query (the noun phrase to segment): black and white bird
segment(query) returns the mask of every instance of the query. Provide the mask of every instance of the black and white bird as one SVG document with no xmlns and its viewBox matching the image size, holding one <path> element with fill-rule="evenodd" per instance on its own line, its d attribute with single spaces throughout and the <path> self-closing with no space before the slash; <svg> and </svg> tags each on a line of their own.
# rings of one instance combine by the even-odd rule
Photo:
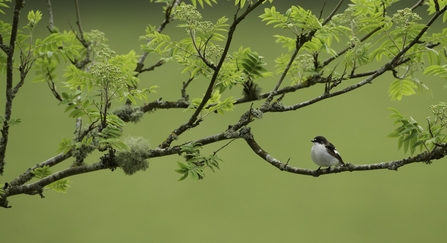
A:
<svg viewBox="0 0 447 243">
<path fill-rule="evenodd" d="M 330 168 L 332 166 L 341 165 L 345 165 L 341 156 L 333 144 L 328 141 L 325 137 L 322 136 L 317 136 L 312 140 L 310 141 L 314 143 L 311 149 L 311 157 L 314 163 L 320 166 L 317 170 L 319 170 L 322 166 Z"/>
</svg>

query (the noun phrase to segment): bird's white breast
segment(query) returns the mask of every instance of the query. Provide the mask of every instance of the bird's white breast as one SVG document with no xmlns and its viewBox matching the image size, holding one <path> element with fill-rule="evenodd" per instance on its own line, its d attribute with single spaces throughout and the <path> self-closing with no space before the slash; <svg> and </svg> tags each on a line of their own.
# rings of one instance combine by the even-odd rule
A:
<svg viewBox="0 0 447 243">
<path fill-rule="evenodd" d="M 341 164 L 339 160 L 328 153 L 326 147 L 323 145 L 315 142 L 311 149 L 311 157 L 314 162 L 315 163 L 320 166 L 330 166 L 337 165 Z M 338 153 L 337 151 L 334 152 Z"/>
</svg>

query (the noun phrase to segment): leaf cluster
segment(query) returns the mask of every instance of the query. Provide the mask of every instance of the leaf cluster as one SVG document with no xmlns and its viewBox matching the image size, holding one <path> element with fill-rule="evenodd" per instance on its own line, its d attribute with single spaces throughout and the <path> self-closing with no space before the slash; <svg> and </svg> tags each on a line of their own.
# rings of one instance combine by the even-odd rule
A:
<svg viewBox="0 0 447 243">
<path fill-rule="evenodd" d="M 220 92 L 216 90 L 207 102 L 203 111 L 206 114 L 202 115 L 205 116 L 211 113 L 212 112 L 217 113 L 222 115 L 226 112 L 231 111 L 234 109 L 234 105 L 235 101 L 233 97 L 229 97 L 222 101 L 221 100 L 221 96 Z M 202 98 L 196 98 L 191 101 L 191 102 L 190 106 L 186 109 L 186 111 L 190 110 L 194 110 L 201 104 L 202 100 Z"/>
<path fill-rule="evenodd" d="M 199 151 L 203 148 L 200 144 L 192 143 L 187 144 L 183 145 L 182 144 L 180 154 L 183 155 L 186 160 L 186 163 L 178 162 L 179 169 L 175 170 L 177 173 L 182 174 L 181 179 L 180 177 L 179 181 L 186 179 L 189 175 L 193 180 L 199 180 L 204 178 L 205 174 L 204 169 L 208 168 L 213 172 L 215 172 L 215 169 L 219 169 L 219 164 L 222 160 L 214 153 L 214 154 L 206 156 L 201 155 Z"/>
<path fill-rule="evenodd" d="M 130 147 L 120 139 L 123 134 L 122 128 L 126 125 L 120 118 L 110 113 L 107 117 L 107 127 L 103 128 L 97 133 L 98 141 L 98 150 L 103 151 L 109 148 L 113 148 L 122 151 L 128 151 Z"/>
<path fill-rule="evenodd" d="M 226 40 L 226 38 L 222 33 L 227 31 L 228 26 L 226 17 L 222 17 L 214 23 L 202 20 L 202 16 L 193 5 L 182 3 L 177 8 L 174 14 L 175 18 L 182 22 L 176 27 L 183 29 L 188 36 L 178 41 L 172 40 L 170 36 L 160 33 L 152 26 L 147 27 L 146 31 L 146 35 L 141 37 L 147 43 L 141 46 L 143 50 L 149 53 L 156 53 L 165 61 L 174 61 L 183 66 L 182 73 L 189 73 L 191 80 L 199 76 L 211 79 L 215 71 L 215 65 L 221 57 L 223 49 L 218 43 Z M 262 56 L 248 48 L 241 47 L 231 55 L 227 54 L 225 60 L 220 69 L 214 87 L 214 93 L 207 105 L 214 104 L 212 108 L 208 106 L 209 110 L 222 114 L 233 109 L 232 103 L 234 98 L 228 97 L 222 101 L 219 99 L 226 90 L 232 88 L 237 85 L 241 85 L 248 80 L 254 81 L 254 80 L 272 75 L 265 67 L 266 65 Z M 197 108 L 203 98 L 194 98 L 191 103 L 188 109 L 193 109 Z"/>
<path fill-rule="evenodd" d="M 389 96 L 390 96 L 392 100 L 396 100 L 400 101 L 403 97 L 404 96 L 409 96 L 415 94 L 418 87 L 415 81 L 406 79 L 395 79 L 390 85 L 388 90 Z"/>
<path fill-rule="evenodd" d="M 12 126 L 17 125 L 21 123 L 21 119 L 19 118 L 10 118 L 7 122 L 5 119 L 3 116 L 0 116 L 0 123 L 4 123 L 6 121 L 6 122 L 8 126 Z"/>
<path fill-rule="evenodd" d="M 9 8 L 9 6 L 3 2 L 10 2 L 10 0 L 0 0 L 0 11 L 1 14 L 5 14 L 5 13 L 1 8 Z"/>
<path fill-rule="evenodd" d="M 97 134 L 91 136 L 97 140 L 97 148 L 102 151 L 110 147 L 119 150 L 129 150 L 126 144 L 120 140 L 125 122 L 118 116 L 112 113 L 108 108 L 112 101 L 122 102 L 129 101 L 133 104 L 137 104 L 137 100 L 147 100 L 147 94 L 155 91 L 156 86 L 140 89 L 135 88 L 139 82 L 134 71 L 137 60 L 134 50 L 124 55 L 116 55 L 113 51 L 109 51 L 107 45 L 101 44 L 101 41 L 107 41 L 99 33 L 96 40 L 97 54 L 94 63 L 90 64 L 86 70 L 79 69 L 76 65 L 72 64 L 68 66 L 64 75 L 66 79 L 65 84 L 67 91 L 62 93 L 62 100 L 59 104 L 67 106 L 64 112 L 70 112 L 69 116 L 73 118 L 78 118 L 87 117 L 91 124 L 98 122 Z M 68 151 L 70 146 L 77 146 L 78 141 L 75 139 L 71 143 L 63 142 L 58 150 L 64 151 Z M 81 138 L 82 145 L 90 146 L 90 142 Z"/>
<path fill-rule="evenodd" d="M 83 47 L 78 42 L 74 33 L 65 31 L 61 33 L 59 32 L 53 33 L 43 39 L 36 39 L 34 45 L 29 47 L 33 52 L 36 62 L 33 69 L 37 72 L 33 82 L 56 82 L 58 81 L 56 73 L 56 68 L 60 65 L 62 61 L 66 62 L 78 59 L 81 55 L 80 53 Z"/>
<path fill-rule="evenodd" d="M 424 70 L 426 61 L 435 66 L 428 66 L 425 72 L 440 76 L 445 75 L 445 67 L 439 66 L 441 59 L 445 60 L 447 51 L 447 28 L 437 33 L 420 35 L 427 24 L 421 22 L 422 18 L 410 8 L 398 10 L 394 13 L 388 8 L 398 1 L 396 0 L 375 1 L 365 0 L 354 0 L 344 12 L 333 16 L 328 21 L 319 18 L 310 11 L 297 6 L 293 6 L 283 13 L 277 11 L 275 7 L 266 8 L 260 17 L 267 25 L 271 25 L 275 28 L 284 29 L 292 33 L 292 37 L 284 35 L 274 35 L 277 43 L 282 45 L 289 52 L 280 54 L 275 61 L 276 73 L 282 73 L 289 69 L 287 75 L 292 80 L 292 84 L 303 82 L 316 73 L 321 74 L 325 71 L 340 76 L 335 68 L 326 66 L 329 62 L 323 63 L 317 59 L 323 53 L 333 56 L 329 60 L 339 59 L 344 73 L 351 68 L 351 75 L 358 69 L 367 65 L 375 60 L 381 61 L 385 58 L 389 60 L 399 56 L 398 63 L 394 69 L 396 79 L 390 84 L 388 92 L 392 100 L 400 100 L 404 97 L 415 94 L 419 91 L 430 90 L 423 82 L 415 77 L 416 73 Z M 429 14 L 433 14 L 445 6 L 445 1 L 427 1 Z M 346 43 L 346 49 L 337 53 L 332 47 L 332 40 Z M 302 37 L 312 34 L 312 38 L 301 44 Z M 290 52 L 295 52 L 298 46 L 299 52 L 294 60 Z M 438 52 L 432 47 L 439 46 L 443 48 L 443 52 Z M 418 43 L 410 43 L 418 37 Z"/>
<path fill-rule="evenodd" d="M 64 178 L 49 184 L 42 189 L 45 190 L 52 190 L 61 193 L 65 193 L 68 187 L 70 187 L 70 181 L 68 178 Z M 40 167 L 35 169 L 31 171 L 35 178 L 39 180 L 51 175 L 52 173 L 49 166 L 45 165 L 47 166 Z"/>
<path fill-rule="evenodd" d="M 398 138 L 398 149 L 403 148 L 405 153 L 410 151 L 410 155 L 414 153 L 416 149 L 430 151 L 436 146 L 441 146 L 441 144 L 446 142 L 447 135 L 444 130 L 447 128 L 447 103 L 443 102 L 438 104 L 431 106 L 432 112 L 435 119 L 427 118 L 427 128 L 424 129 L 413 117 L 406 118 L 401 115 L 399 111 L 393 108 L 389 108 L 392 113 L 390 118 L 396 119 L 394 123 L 400 125 L 387 137 L 394 138 Z"/>
</svg>

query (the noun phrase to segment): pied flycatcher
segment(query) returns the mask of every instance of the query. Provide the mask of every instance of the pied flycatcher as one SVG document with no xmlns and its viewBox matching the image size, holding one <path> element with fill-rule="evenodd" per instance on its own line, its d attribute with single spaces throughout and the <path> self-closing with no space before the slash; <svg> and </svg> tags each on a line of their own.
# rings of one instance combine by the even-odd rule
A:
<svg viewBox="0 0 447 243">
<path fill-rule="evenodd" d="M 311 157 L 314 163 L 320 166 L 317 170 L 320 170 L 321 167 L 324 166 L 329 168 L 334 165 L 343 165 L 345 164 L 342 159 L 339 153 L 336 149 L 334 145 L 328 141 L 325 137 L 321 136 L 317 136 L 312 140 L 310 141 L 314 143 L 311 149 Z"/>
</svg>

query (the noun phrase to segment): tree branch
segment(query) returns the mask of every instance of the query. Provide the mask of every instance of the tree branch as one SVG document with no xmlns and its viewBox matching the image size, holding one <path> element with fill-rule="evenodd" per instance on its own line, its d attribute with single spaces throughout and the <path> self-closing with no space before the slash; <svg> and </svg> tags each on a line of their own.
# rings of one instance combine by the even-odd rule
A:
<svg viewBox="0 0 447 243">
<path fill-rule="evenodd" d="M 438 147 L 431 152 L 423 152 L 415 156 L 393 161 L 373 164 L 357 165 L 348 163 L 345 166 L 333 167 L 321 170 L 316 170 L 294 167 L 282 162 L 271 155 L 267 152 L 255 141 L 254 137 L 249 128 L 244 127 L 240 132 L 242 137 L 247 143 L 254 153 L 256 154 L 264 160 L 280 170 L 296 174 L 313 176 L 317 177 L 321 175 L 333 174 L 337 173 L 346 172 L 374 170 L 385 169 L 397 171 L 401 167 L 409 164 L 418 162 L 429 163 L 433 160 L 439 160 L 447 155 L 447 147 Z"/>
<path fill-rule="evenodd" d="M 285 78 L 293 63 L 300 50 L 305 43 L 309 41 L 314 37 L 317 32 L 317 30 L 311 30 L 307 35 L 301 34 L 302 35 L 296 37 L 296 44 L 295 49 L 285 69 L 282 73 L 280 78 L 274 88 L 269 94 L 266 99 L 263 106 L 267 106 L 272 100 L 275 95 L 276 95 L 279 88 L 281 84 Z M 323 22 L 322 25 L 326 25 L 332 18 L 341 5 L 343 1 L 344 0 L 340 0 L 336 7 L 333 10 L 329 15 Z M 337 56 L 333 58 L 335 59 L 338 55 Z"/>
<path fill-rule="evenodd" d="M 80 174 L 106 169 L 109 168 L 100 162 L 97 163 L 68 168 L 53 174 L 42 179 L 36 182 L 24 185 L 12 187 L 10 186 L 4 190 L 5 192 L 0 200 L 0 206 L 7 208 L 9 207 L 7 199 L 8 197 L 20 194 L 26 194 L 33 195 L 38 194 L 42 196 L 43 188 L 48 185 L 52 183 L 61 179 Z"/>
<path fill-rule="evenodd" d="M 227 39 L 222 55 L 217 65 L 209 84 L 201 103 L 199 105 L 187 123 L 183 124 L 172 132 L 166 139 L 163 143 L 158 146 L 161 148 L 165 148 L 170 146 L 170 145 L 177 137 L 190 128 L 197 125 L 202 120 L 198 120 L 198 117 L 204 107 L 210 98 L 216 81 L 220 70 L 221 69 L 232 42 L 233 36 L 237 26 L 244 18 L 256 8 L 262 4 L 263 0 L 258 0 L 255 4 L 248 6 L 244 13 L 237 17 L 237 11 L 234 17 L 234 20 L 230 27 L 228 32 Z"/>
<path fill-rule="evenodd" d="M 211 136 L 188 142 L 204 145 L 226 140 L 244 139 L 252 150 L 264 160 L 281 170 L 297 174 L 316 176 L 342 172 L 384 169 L 395 170 L 408 164 L 419 162 L 430 163 L 431 160 L 439 160 L 447 155 L 447 144 L 438 144 L 434 150 L 403 159 L 373 164 L 361 165 L 347 164 L 343 166 L 321 170 L 313 170 L 295 167 L 283 163 L 266 152 L 255 140 L 253 135 L 247 125 L 264 112 L 275 112 L 295 110 L 326 99 L 352 91 L 369 83 L 386 72 L 392 70 L 410 60 L 405 54 L 416 44 L 420 43 L 420 39 L 437 18 L 446 11 L 447 6 L 438 11 L 416 37 L 387 63 L 377 70 L 358 74 L 353 74 L 334 80 L 331 74 L 323 78 L 322 73 L 314 74 L 305 82 L 279 89 L 299 51 L 303 44 L 312 39 L 316 32 L 315 30 L 297 37 L 295 50 L 285 70 L 271 92 L 261 94 L 261 98 L 266 100 L 264 104 L 270 104 L 259 109 L 253 109 L 252 107 L 241 115 L 238 122 L 231 126 L 225 131 Z M 65 154 L 59 154 L 30 168 L 24 173 L 13 180 L 5 189 L 5 193 L 0 201 L 0 206 L 9 207 L 7 197 L 20 194 L 41 195 L 46 186 L 58 180 L 80 174 L 111 168 L 111 166 L 102 160 L 93 164 L 82 164 L 78 166 L 65 169 L 32 183 L 27 184 L 34 176 L 31 171 L 44 166 L 53 166 L 71 157 L 71 151 Z M 200 123 L 199 115 L 204 108 L 212 105 L 206 105 L 212 94 L 220 70 L 228 53 L 236 27 L 248 14 L 261 4 L 265 0 L 260 0 L 253 5 L 249 4 L 246 10 L 238 18 L 239 8 L 234 16 L 234 20 L 229 29 L 227 40 L 222 56 L 219 60 L 201 103 L 194 113 L 187 122 L 172 132 L 164 142 L 156 148 L 148 151 L 145 155 L 146 159 L 177 154 L 181 152 L 181 145 L 171 146 L 172 141 L 188 129 L 196 126 Z M 17 36 L 18 17 L 24 2 L 17 0 L 14 12 L 14 18 L 10 46 L 5 46 L 0 35 L 0 47 L 8 54 L 6 92 L 7 101 L 0 145 L 0 173 L 3 173 L 4 160 L 9 128 L 7 121 L 11 120 L 12 100 L 23 82 L 27 72 L 25 67 L 18 67 L 22 78 L 13 90 L 12 76 L 14 45 L 13 36 Z M 360 77 L 368 77 L 360 82 L 333 93 L 325 92 L 320 96 L 304 102 L 289 106 L 283 106 L 279 104 L 284 94 L 312 86 L 318 83 L 327 83 L 350 79 Z M 186 89 L 192 79 L 183 84 L 182 94 L 183 100 L 177 102 L 157 100 L 143 106 L 132 109 L 146 112 L 154 111 L 158 109 L 179 108 L 186 108 L 190 105 L 187 98 Z M 135 70 L 139 73 L 152 70 L 165 62 L 161 61 L 150 67 L 143 68 L 147 53 L 143 53 Z M 171 10 L 182 1 L 174 0 L 171 4 L 171 9 L 165 11 L 165 19 L 158 29 L 160 33 L 172 19 Z M 85 43 L 80 18 L 78 2 L 75 0 L 80 35 L 79 40 Z M 343 1 L 341 0 L 328 17 L 324 20 L 323 24 L 328 23 Z M 81 120 L 77 119 L 76 134 L 80 135 L 82 126 Z M 241 98 L 236 100 L 236 104 L 252 101 L 248 98 Z M 371 37 L 381 27 L 366 35 L 362 41 Z M 275 95 L 281 95 L 271 106 L 270 103 Z M 104 105 L 109 103 L 106 92 Z M 333 60 L 327 59 L 323 65 L 329 64 Z M 341 55 L 354 46 L 351 46 L 341 52 Z M 202 60 L 206 63 L 204 49 Z M 105 107 L 103 112 L 105 117 L 108 107 Z M 228 143 L 213 153 L 216 153 L 230 143 Z M 201 47 L 195 46 L 200 55 Z M 47 0 L 47 2 L 51 11 L 51 1 Z M 424 1 L 420 1 L 414 7 L 418 7 Z M 51 16 L 49 27 L 53 25 Z M 17 6 L 21 2 L 22 6 Z"/>
<path fill-rule="evenodd" d="M 322 62 L 322 67 L 324 67 L 336 59 L 341 56 L 354 47 L 355 47 L 355 43 L 352 43 L 351 45 L 339 52 L 335 55 L 327 59 Z M 375 33 L 383 28 L 383 26 L 379 26 L 370 32 L 360 39 L 358 40 L 361 42 L 363 42 L 368 39 L 375 34 Z M 417 8 L 423 5 L 424 0 L 419 0 L 419 2 L 412 7 L 411 10 L 413 11 Z"/>
<path fill-rule="evenodd" d="M 329 22 L 336 13 L 342 4 L 344 0 L 340 0 L 336 6 L 326 19 L 323 21 L 322 25 L 326 25 L 328 22 L 329 24 Z"/>
<path fill-rule="evenodd" d="M 79 31 L 79 37 L 76 33 L 76 37 L 86 50 L 85 58 L 83 60 L 79 61 L 72 61 L 73 64 L 79 69 L 83 69 L 87 64 L 91 62 L 90 57 L 90 44 L 89 42 L 85 40 L 84 33 L 82 26 L 81 19 L 80 10 L 78 0 L 74 0 L 75 4 L 76 15 L 77 19 L 76 23 L 78 27 Z M 75 32 L 73 29 L 72 27 L 72 31 Z"/>
<path fill-rule="evenodd" d="M 58 180 L 80 174 L 111 168 L 107 163 L 102 160 L 93 164 L 84 165 L 68 168 L 52 174 L 42 179 L 32 183 L 23 185 L 34 177 L 31 172 L 37 168 L 40 168 L 44 166 L 53 166 L 70 157 L 71 157 L 71 152 L 64 154 L 60 154 L 29 169 L 28 171 L 21 175 L 11 182 L 0 199 L 0 206 L 7 208 L 9 207 L 7 198 L 14 195 L 23 194 L 35 195 L 38 194 L 42 196 L 44 187 Z M 226 131 L 221 133 L 193 141 L 187 142 L 188 143 L 195 143 L 205 145 L 220 141 L 239 138 L 240 137 L 239 133 L 232 131 Z M 145 158 L 147 159 L 176 154 L 179 154 L 181 150 L 181 146 L 179 145 L 163 149 L 157 148 L 150 150 Z"/>
<path fill-rule="evenodd" d="M 447 10 L 447 6 L 444 6 L 444 8 L 436 12 L 424 27 L 412 41 L 406 46 L 394 57 L 390 63 L 392 65 L 393 65 L 398 62 L 403 55 L 412 47 L 416 44 L 420 42 L 420 39 L 430 27 L 436 20 L 438 18 Z"/>
<path fill-rule="evenodd" d="M 47 25 L 48 30 L 52 33 L 56 33 L 57 31 L 54 26 L 53 14 L 51 0 L 47 0 L 48 17 L 49 18 L 48 23 L 48 27 Z"/>
<path fill-rule="evenodd" d="M 278 89 L 285 78 L 297 55 L 303 44 L 307 41 L 311 39 L 311 37 L 308 39 L 304 41 L 304 39 L 302 42 L 301 38 L 305 36 L 297 36 L 296 40 L 296 44 L 295 49 L 285 69 L 282 73 L 281 76 L 276 84 L 274 88 L 269 94 L 264 103 L 264 105 L 266 105 L 270 103 L 273 98 L 274 95 L 276 95 Z M 312 33 L 315 34 L 315 32 Z"/>
<path fill-rule="evenodd" d="M 391 60 L 371 74 L 368 78 L 358 83 L 345 88 L 345 89 L 331 93 L 327 92 L 320 96 L 310 100 L 297 104 L 285 107 L 263 107 L 263 112 L 281 112 L 285 111 L 294 110 L 310 105 L 325 99 L 337 96 L 345 93 L 350 92 L 367 84 L 373 83 L 372 81 L 386 72 L 392 70 L 399 65 L 404 63 L 401 58 L 409 49 L 419 42 L 420 39 L 423 35 L 434 22 L 440 16 L 447 10 L 447 5 L 444 8 L 437 12 L 432 17 L 425 26 L 412 41 L 394 56 Z"/>
<path fill-rule="evenodd" d="M 146 68 L 142 68 L 139 72 L 140 73 L 148 71 L 152 71 L 155 70 L 156 67 L 158 67 L 162 66 L 165 62 L 164 60 L 159 60 L 157 63 L 151 66 Z"/>
<path fill-rule="evenodd" d="M 4 171 L 5 159 L 8 140 L 9 132 L 9 122 L 11 118 L 12 112 L 12 104 L 15 94 L 13 88 L 13 79 L 14 59 L 13 59 L 15 48 L 15 44 L 18 30 L 21 10 L 24 6 L 24 0 L 17 0 L 14 9 L 10 41 L 7 51 L 6 76 L 6 99 L 4 119 L 3 124 L 1 129 L 0 150 L 0 175 L 3 175 Z"/>
<path fill-rule="evenodd" d="M 41 167 L 47 166 L 51 167 L 71 157 L 71 151 L 68 152 L 64 154 L 59 154 L 32 167 L 9 183 L 10 187 L 13 187 L 22 185 L 30 180 L 35 176 L 30 172 L 38 168 L 43 168 Z"/>
</svg>

